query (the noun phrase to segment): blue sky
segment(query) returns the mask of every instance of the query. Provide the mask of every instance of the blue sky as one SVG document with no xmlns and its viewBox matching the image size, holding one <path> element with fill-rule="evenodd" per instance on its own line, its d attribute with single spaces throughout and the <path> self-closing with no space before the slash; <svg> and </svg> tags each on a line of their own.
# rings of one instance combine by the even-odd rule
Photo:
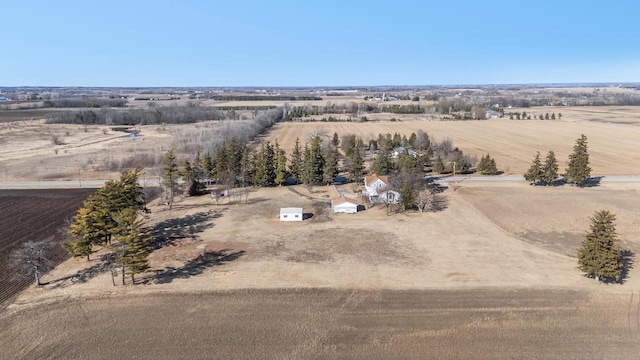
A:
<svg viewBox="0 0 640 360">
<path fill-rule="evenodd" d="M 635 1 L 394 1 L 161 1 L 24 1 L 4 0 L 0 6 L 0 86 L 346 86 L 369 85 L 433 85 L 597 82 L 640 82 L 639 2 Z"/>
</svg>

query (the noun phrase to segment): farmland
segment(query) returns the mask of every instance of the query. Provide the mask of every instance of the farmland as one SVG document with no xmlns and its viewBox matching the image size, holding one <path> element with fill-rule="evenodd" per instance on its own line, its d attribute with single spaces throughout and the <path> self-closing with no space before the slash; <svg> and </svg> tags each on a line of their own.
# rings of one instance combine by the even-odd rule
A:
<svg viewBox="0 0 640 360">
<path fill-rule="evenodd" d="M 58 231 L 62 228 L 65 219 L 71 217 L 84 200 L 94 190 L 84 189 L 67 190 L 0 190 L 0 212 L 2 216 L 0 220 L 0 278 L 0 305 L 32 282 L 33 278 L 14 278 L 16 274 L 15 270 L 8 267 L 7 263 L 10 253 L 26 241 L 35 240 L 43 240 L 50 236 L 54 236 L 50 254 L 54 266 L 68 257 L 59 245 L 63 235 Z"/>
<path fill-rule="evenodd" d="M 638 294 L 608 294 L 571 290 L 490 289 L 424 290 L 403 291 L 391 290 L 303 289 L 244 290 L 174 294 L 111 296 L 87 299 L 67 299 L 50 303 L 34 312 L 30 307 L 15 310 L 8 316 L 0 316 L 0 347 L 14 358 L 110 359 L 135 357 L 141 359 L 210 358 L 254 359 L 257 353 L 262 359 L 381 359 L 419 359 L 430 358 L 493 359 L 533 358 L 556 359 L 623 359 L 634 358 L 640 350 L 637 317 Z"/>
<path fill-rule="evenodd" d="M 533 187 L 523 182 L 461 182 L 450 184 L 437 197 L 438 209 L 422 214 L 411 211 L 396 213 L 378 205 L 354 215 L 332 214 L 328 202 L 340 194 L 335 186 L 247 188 L 246 195 L 215 200 L 208 196 L 179 197 L 171 211 L 158 199 L 148 205 L 152 213 L 143 215 L 153 237 L 164 245 L 149 254 L 150 270 L 136 277 L 137 285 L 114 285 L 101 256 L 109 251 L 101 248 L 90 259 L 66 259 L 44 277 L 47 287 L 25 289 L 0 316 L 0 346 L 22 357 L 108 358 L 121 357 L 161 358 L 222 356 L 249 358 L 260 352 L 266 358 L 352 358 L 407 357 L 513 358 L 534 356 L 545 358 L 627 358 L 637 352 L 640 267 L 628 266 L 623 284 L 599 286 L 576 270 L 576 252 L 593 211 L 604 208 L 616 213 L 622 248 L 635 253 L 640 252 L 638 206 L 640 199 L 637 183 L 602 183 L 592 187 Z M 640 161 L 636 149 L 640 135 L 634 108 L 550 108 L 519 109 L 535 114 L 545 111 L 563 112 L 562 120 L 520 120 L 442 121 L 432 114 L 417 115 L 369 114 L 367 122 L 282 122 L 260 135 L 257 140 L 276 140 L 289 152 L 298 136 L 303 142 L 312 134 L 358 135 L 365 141 L 382 133 L 425 131 L 437 142 L 447 138 L 467 154 L 479 157 L 489 152 L 506 175 L 522 175 L 537 151 L 555 150 L 561 169 L 579 134 L 587 134 L 593 174 L 640 176 Z M 85 180 L 116 177 L 117 171 L 135 163 L 135 156 L 157 165 L 163 152 L 189 137 L 189 146 L 204 142 L 226 123 L 210 122 L 183 125 L 137 126 L 143 136 L 135 138 L 106 126 L 56 125 L 30 122 L 0 124 L 2 180 L 53 179 Z M 39 223 L 54 213 L 35 214 L 7 221 L 6 230 L 18 222 L 35 231 L 20 238 L 51 233 L 53 229 Z M 40 209 L 55 211 L 58 223 L 73 212 L 71 202 L 57 192 Z M 279 207 L 302 207 L 312 218 L 301 223 L 280 223 L 277 218 Z M 26 192 L 21 199 L 1 202 L 3 213 L 17 214 L 43 193 Z M 146 178 L 158 178 L 157 166 L 145 169 Z M 51 136 L 58 134 L 66 141 L 60 146 L 51 145 Z M 87 341 L 77 341 L 86 330 L 96 335 Z M 345 184 L 344 189 L 355 197 L 358 188 Z M 78 190 L 76 201 L 76 205 L 89 193 Z M 52 334 L 49 328 L 63 328 L 69 331 Z"/>
<path fill-rule="evenodd" d="M 454 147 L 458 147 L 466 153 L 479 158 L 488 153 L 496 160 L 499 169 L 508 174 L 521 175 L 526 171 L 537 151 L 543 154 L 553 149 L 562 166 L 571 152 L 576 139 L 583 133 L 588 137 L 593 174 L 604 175 L 640 175 L 640 157 L 637 151 L 637 145 L 640 138 L 640 126 L 612 124 L 583 121 L 569 121 L 566 115 L 562 121 L 493 119 L 477 121 L 432 121 L 418 120 L 413 116 L 407 116 L 401 122 L 377 121 L 363 123 L 351 122 L 328 123 L 322 122 L 284 123 L 276 124 L 265 139 L 272 141 L 276 140 L 287 150 L 293 148 L 297 136 L 304 143 L 311 134 L 324 133 L 330 136 L 336 131 L 339 136 L 348 135 L 356 135 L 366 142 L 370 139 L 375 139 L 379 133 L 399 133 L 408 137 L 411 133 L 420 130 L 427 132 L 434 141 L 441 141 L 447 138 L 452 140 Z M 391 117 L 386 113 L 385 118 Z"/>
</svg>

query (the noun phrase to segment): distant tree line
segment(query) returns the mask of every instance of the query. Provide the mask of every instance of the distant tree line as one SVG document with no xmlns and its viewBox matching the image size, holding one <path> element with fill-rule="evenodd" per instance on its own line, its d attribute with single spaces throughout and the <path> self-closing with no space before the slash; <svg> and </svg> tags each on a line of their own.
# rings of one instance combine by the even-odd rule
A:
<svg viewBox="0 0 640 360">
<path fill-rule="evenodd" d="M 62 123 L 69 124 L 100 125 L 145 125 L 168 124 L 184 124 L 210 120 L 221 120 L 225 118 L 225 113 L 218 109 L 211 107 L 185 106 L 168 106 L 148 109 L 128 109 L 124 110 L 110 109 L 71 111 L 65 111 L 53 112 L 46 115 L 46 122 L 50 124 Z"/>
<path fill-rule="evenodd" d="M 46 100 L 42 103 L 44 108 L 88 108 L 125 107 L 127 106 L 127 100 L 123 99 L 99 98 L 83 98 L 81 99 L 64 99 Z"/>
<path fill-rule="evenodd" d="M 321 97 L 313 96 L 298 96 L 276 95 L 211 95 L 210 99 L 214 100 L 223 101 L 318 101 L 323 99 Z"/>
</svg>

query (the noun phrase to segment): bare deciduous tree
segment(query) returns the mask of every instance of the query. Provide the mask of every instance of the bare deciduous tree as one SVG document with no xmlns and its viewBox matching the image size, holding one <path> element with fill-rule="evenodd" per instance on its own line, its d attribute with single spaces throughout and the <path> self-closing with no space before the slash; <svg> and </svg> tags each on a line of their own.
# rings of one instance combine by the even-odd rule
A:
<svg viewBox="0 0 640 360">
<path fill-rule="evenodd" d="M 53 236 L 52 236 L 43 240 L 35 241 L 30 241 L 23 243 L 21 247 L 17 249 L 11 254 L 10 261 L 10 265 L 17 270 L 19 275 L 26 276 L 35 276 L 36 286 L 41 286 L 40 278 L 43 273 L 49 270 L 52 264 L 48 257 L 48 251 L 52 244 Z"/>
<path fill-rule="evenodd" d="M 426 188 L 418 192 L 417 206 L 421 214 L 425 211 L 430 211 L 433 209 L 435 202 L 435 195 L 430 188 Z"/>
</svg>

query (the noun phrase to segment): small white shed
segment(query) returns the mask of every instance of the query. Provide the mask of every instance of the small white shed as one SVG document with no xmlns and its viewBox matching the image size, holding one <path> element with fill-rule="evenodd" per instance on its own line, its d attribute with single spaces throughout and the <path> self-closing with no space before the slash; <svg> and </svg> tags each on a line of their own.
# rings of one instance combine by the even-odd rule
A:
<svg viewBox="0 0 640 360">
<path fill-rule="evenodd" d="M 333 213 L 344 213 L 353 214 L 357 213 L 358 209 L 358 203 L 354 200 L 344 197 L 331 200 L 332 210 Z"/>
<path fill-rule="evenodd" d="M 303 219 L 303 208 L 300 208 L 289 207 L 285 208 L 281 208 L 280 211 L 280 221 L 302 221 Z"/>
</svg>

